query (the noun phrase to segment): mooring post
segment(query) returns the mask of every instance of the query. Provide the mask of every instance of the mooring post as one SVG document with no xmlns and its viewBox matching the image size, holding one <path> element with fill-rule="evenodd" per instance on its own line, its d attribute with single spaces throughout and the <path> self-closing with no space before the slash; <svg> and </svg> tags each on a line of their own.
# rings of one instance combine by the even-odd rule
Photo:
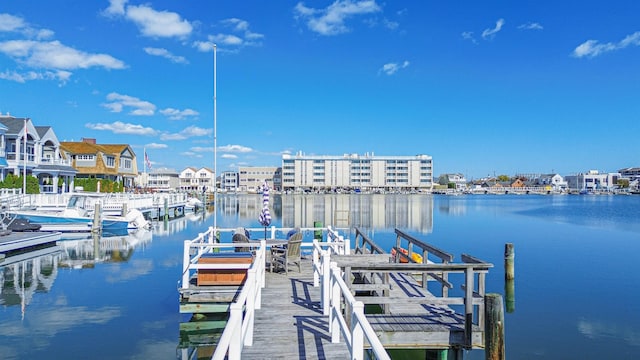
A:
<svg viewBox="0 0 640 360">
<path fill-rule="evenodd" d="M 513 313 L 515 310 L 515 284 L 514 261 L 515 256 L 514 245 L 511 243 L 506 243 L 505 246 L 505 293 L 506 309 L 507 313 Z"/>
<path fill-rule="evenodd" d="M 496 293 L 490 293 L 485 295 L 485 360 L 505 360 L 505 348 L 504 321 L 503 300 L 501 295 Z"/>
<path fill-rule="evenodd" d="M 127 203 L 123 203 L 122 205 L 122 209 L 121 214 L 122 216 L 126 216 L 128 212 L 128 210 Z"/>
<path fill-rule="evenodd" d="M 168 198 L 165 197 L 164 200 L 164 218 L 167 219 L 169 218 L 168 207 L 169 209 L 168 202 Z"/>
<path fill-rule="evenodd" d="M 505 262 L 505 278 L 506 280 L 510 280 L 515 279 L 514 268 L 514 258 L 515 256 L 514 247 L 513 243 L 506 243 L 505 246 L 505 252 L 504 256 Z"/>
<path fill-rule="evenodd" d="M 101 230 L 101 207 L 100 205 L 97 201 L 94 207 L 94 215 L 92 227 L 92 232 L 100 232 Z"/>
</svg>

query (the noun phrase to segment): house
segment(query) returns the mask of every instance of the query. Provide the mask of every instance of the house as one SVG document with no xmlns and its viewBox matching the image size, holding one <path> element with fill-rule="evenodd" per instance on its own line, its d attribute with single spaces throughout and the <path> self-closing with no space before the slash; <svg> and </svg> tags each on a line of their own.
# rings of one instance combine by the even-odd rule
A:
<svg viewBox="0 0 640 360">
<path fill-rule="evenodd" d="M 438 180 L 439 184 L 443 185 L 447 185 L 451 183 L 455 184 L 455 188 L 458 190 L 463 190 L 467 188 L 467 181 L 463 174 L 458 173 L 455 173 L 451 174 L 446 174 L 440 175 Z"/>
<path fill-rule="evenodd" d="M 179 186 L 180 190 L 187 191 L 205 192 L 214 190 L 213 186 L 215 185 L 215 174 L 212 170 L 205 167 L 198 169 L 191 167 L 186 167 L 179 175 Z"/>
<path fill-rule="evenodd" d="M 37 177 L 41 193 L 72 192 L 74 179 L 77 172 L 71 165 L 69 159 L 65 157 L 60 148 L 61 144 L 52 128 L 48 126 L 34 126 L 32 120 L 28 118 L 19 118 L 0 114 L 0 180 L 4 180 L 9 173 L 18 176 L 24 175 Z"/>
<path fill-rule="evenodd" d="M 84 138 L 79 142 L 60 142 L 60 150 L 66 158 L 71 159 L 71 164 L 77 171 L 76 178 L 92 178 L 110 180 L 116 182 L 122 183 L 125 188 L 132 188 L 136 185 L 135 181 L 138 174 L 137 167 L 136 157 L 135 153 L 129 145 L 123 144 L 97 144 L 95 139 Z"/>
<path fill-rule="evenodd" d="M 570 175 L 565 177 L 569 188 L 579 191 L 585 191 L 589 192 L 600 191 L 612 191 L 617 187 L 618 179 L 622 177 L 620 173 L 601 173 L 596 170 L 590 170 L 585 173 L 579 173 L 575 175 Z"/>
<path fill-rule="evenodd" d="M 179 173 L 173 169 L 165 168 L 158 168 L 150 171 L 150 172 L 141 174 L 137 183 L 146 188 L 152 189 L 156 191 L 165 192 L 173 191 L 180 187 L 180 182 Z"/>
</svg>

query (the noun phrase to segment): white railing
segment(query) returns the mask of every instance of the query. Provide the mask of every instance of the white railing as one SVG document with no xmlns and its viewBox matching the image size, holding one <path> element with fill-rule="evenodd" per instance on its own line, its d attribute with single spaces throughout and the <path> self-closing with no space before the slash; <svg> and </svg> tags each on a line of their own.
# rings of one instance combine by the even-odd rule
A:
<svg viewBox="0 0 640 360">
<path fill-rule="evenodd" d="M 349 349 L 352 360 L 359 360 L 364 359 L 364 351 L 365 339 L 368 343 L 377 359 L 391 359 L 364 314 L 364 303 L 355 300 L 350 290 L 342 278 L 342 273 L 335 263 L 330 263 L 331 254 L 346 255 L 350 253 L 350 241 L 329 228 L 327 242 L 321 243 L 316 240 L 313 241 L 313 263 L 314 287 L 321 286 L 321 305 L 323 309 L 323 315 L 329 316 L 329 327 L 332 343 L 340 343 L 340 334 L 342 334 Z M 349 305 L 344 308 L 352 309 L 350 326 L 342 313 L 342 300 Z"/>
<path fill-rule="evenodd" d="M 242 346 L 253 346 L 253 336 L 255 317 L 255 310 L 261 308 L 261 290 L 264 285 L 266 245 L 266 241 L 262 240 L 259 250 L 257 251 L 255 260 L 247 272 L 247 278 L 237 299 L 230 306 L 230 312 L 228 321 L 222 334 L 217 344 L 211 360 L 237 360 L 241 359 Z M 224 265 L 228 267 L 229 263 Z"/>
<path fill-rule="evenodd" d="M 356 301 L 349 288 L 344 281 L 342 277 L 342 272 L 336 263 L 332 263 L 329 276 L 330 288 L 329 294 L 330 298 L 329 324 L 331 339 L 331 343 L 339 343 L 341 333 L 350 351 L 352 360 L 360 360 L 364 359 L 364 348 L 365 340 L 368 342 L 376 358 L 382 360 L 391 359 L 367 319 L 364 313 L 364 304 L 360 301 Z M 342 312 L 342 304 L 343 300 L 348 305 L 344 308 L 352 309 L 350 316 L 350 325 Z"/>
</svg>

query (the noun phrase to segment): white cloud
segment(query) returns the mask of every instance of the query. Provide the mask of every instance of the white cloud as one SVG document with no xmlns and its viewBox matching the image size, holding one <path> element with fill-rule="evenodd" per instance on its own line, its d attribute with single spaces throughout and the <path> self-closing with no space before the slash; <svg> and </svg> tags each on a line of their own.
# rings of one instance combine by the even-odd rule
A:
<svg viewBox="0 0 640 360">
<path fill-rule="evenodd" d="M 640 46 L 640 31 L 627 36 L 617 43 L 600 43 L 596 40 L 588 40 L 576 47 L 571 55 L 578 58 L 587 57 L 594 57 L 602 54 L 608 52 L 623 49 L 629 46 Z"/>
<path fill-rule="evenodd" d="M 184 37 L 190 35 L 193 29 L 192 25 L 187 21 L 182 19 L 178 13 L 166 11 L 157 11 L 145 5 L 138 6 L 127 6 L 125 17 L 133 22 L 140 28 L 141 32 L 144 36 L 155 37 Z"/>
<path fill-rule="evenodd" d="M 124 15 L 125 13 L 125 6 L 128 1 L 129 0 L 110 0 L 110 6 L 102 12 L 106 15 Z"/>
<path fill-rule="evenodd" d="M 530 22 L 528 23 L 522 24 L 518 26 L 518 29 L 525 30 L 543 30 L 543 26 L 540 24 L 536 22 Z"/>
<path fill-rule="evenodd" d="M 466 31 L 461 34 L 461 35 L 463 39 L 468 40 L 475 44 L 477 44 L 478 43 L 476 39 L 474 38 L 473 34 L 474 33 L 470 31 Z"/>
<path fill-rule="evenodd" d="M 164 149 L 168 148 L 168 145 L 164 144 L 154 143 L 148 143 L 150 144 L 146 144 L 145 147 L 147 149 Z"/>
<path fill-rule="evenodd" d="M 224 145 L 226 146 L 222 146 L 218 147 L 219 150 L 224 152 L 233 153 L 248 153 L 253 151 L 253 149 L 251 148 L 240 145 Z"/>
<path fill-rule="evenodd" d="M 396 63 L 392 63 L 384 64 L 380 71 L 385 73 L 387 75 L 392 75 L 398 71 L 399 70 L 407 67 L 410 65 L 409 61 L 404 60 L 404 62 L 400 64 Z"/>
<path fill-rule="evenodd" d="M 336 35 L 348 32 L 349 29 L 345 23 L 348 19 L 356 16 L 375 13 L 381 11 L 380 6 L 373 0 L 354 1 L 350 0 L 337 0 L 326 8 L 322 9 L 316 9 L 307 7 L 300 1 L 294 8 L 295 17 L 303 20 L 311 31 L 327 36 Z"/>
<path fill-rule="evenodd" d="M 239 157 L 237 156 L 238 155 L 232 154 L 226 153 L 228 154 L 223 154 L 222 153 L 221 158 L 228 159 L 236 159 Z"/>
<path fill-rule="evenodd" d="M 145 116 L 149 116 L 155 113 L 156 106 L 150 102 L 141 100 L 138 98 L 113 92 L 107 95 L 108 103 L 102 104 L 102 106 L 108 109 L 112 112 L 122 112 L 125 107 L 133 108 L 129 113 L 130 115 Z"/>
<path fill-rule="evenodd" d="M 25 28 L 27 25 L 23 19 L 9 14 L 4 13 L 0 13 L 0 32 L 11 32 L 18 31 Z"/>
<path fill-rule="evenodd" d="M 173 55 L 172 53 L 167 50 L 163 48 L 159 48 L 145 47 L 144 50 L 147 54 L 155 56 L 163 57 L 171 61 L 172 62 L 177 63 L 188 64 L 189 62 L 184 57 L 180 56 Z"/>
<path fill-rule="evenodd" d="M 41 72 L 29 71 L 24 73 L 20 73 L 13 71 L 7 71 L 0 73 L 0 79 L 18 82 L 19 83 L 24 83 L 28 81 L 37 80 L 58 80 L 62 86 L 70 79 L 71 73 L 67 71 L 60 70 L 56 71 L 47 71 Z"/>
<path fill-rule="evenodd" d="M 249 30 L 250 24 L 244 20 L 236 18 L 221 20 L 220 25 L 228 31 L 207 36 L 207 41 L 194 41 L 193 46 L 201 52 L 208 52 L 213 50 L 213 46 L 215 43 L 220 51 L 231 51 L 231 49 L 235 49 L 247 46 L 260 46 L 262 45 L 261 41 L 265 35 Z"/>
<path fill-rule="evenodd" d="M 125 68 L 125 64 L 121 61 L 105 54 L 92 54 L 84 52 L 65 46 L 58 41 L 42 42 L 27 40 L 9 40 L 11 41 L 0 42 L 0 51 L 20 62 L 32 67 L 50 69 L 63 69 L 67 70 L 76 69 L 84 69 L 94 67 L 102 67 L 108 69 L 121 69 Z"/>
<path fill-rule="evenodd" d="M 206 129 L 194 126 L 189 126 L 183 130 L 178 133 L 166 133 L 161 135 L 160 138 L 162 140 L 184 140 L 191 137 L 195 137 L 208 136 L 213 133 L 213 129 Z"/>
<path fill-rule="evenodd" d="M 183 120 L 189 117 L 195 117 L 199 115 L 200 114 L 196 111 L 191 109 L 179 110 L 171 108 L 165 108 L 167 109 L 160 110 L 160 113 L 166 116 L 171 120 Z"/>
<path fill-rule="evenodd" d="M 148 136 L 153 136 L 157 135 L 157 131 L 151 128 L 140 125 L 120 122 L 121 121 L 117 121 L 111 124 L 107 123 L 87 123 L 85 126 L 90 129 L 94 130 L 105 131 L 110 131 L 116 134 L 126 134 Z"/>
<path fill-rule="evenodd" d="M 189 21 L 183 19 L 178 13 L 167 11 L 158 11 L 147 5 L 127 5 L 128 0 L 110 0 L 109 7 L 102 11 L 104 15 L 113 17 L 122 16 L 136 24 L 143 36 L 167 38 L 174 37 L 183 38 L 188 36 L 193 32 L 193 27 Z"/>
<path fill-rule="evenodd" d="M 482 34 L 482 39 L 492 38 L 501 30 L 505 22 L 505 20 L 501 18 L 502 19 L 497 20 L 496 22 L 496 26 L 492 29 L 485 29 Z"/>
</svg>

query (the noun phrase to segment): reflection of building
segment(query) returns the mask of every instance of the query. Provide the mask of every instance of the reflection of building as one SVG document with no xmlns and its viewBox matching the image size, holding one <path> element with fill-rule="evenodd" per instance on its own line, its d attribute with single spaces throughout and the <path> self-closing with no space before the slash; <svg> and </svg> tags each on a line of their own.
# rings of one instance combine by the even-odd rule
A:
<svg viewBox="0 0 640 360">
<path fill-rule="evenodd" d="M 375 156 L 371 154 L 360 155 L 356 154 L 346 154 L 342 156 L 310 155 L 308 156 L 301 153 L 293 155 L 285 153 L 282 157 L 282 190 L 311 190 L 315 189 L 324 190 L 349 189 L 397 191 L 405 191 L 416 190 L 431 191 L 433 184 L 432 157 L 427 155 L 405 156 Z"/>
<path fill-rule="evenodd" d="M 129 260 L 133 254 L 135 248 L 152 240 L 152 231 L 141 229 L 122 236 L 110 236 L 106 237 L 92 236 L 88 238 L 76 239 L 68 239 L 60 241 L 59 244 L 62 247 L 64 254 L 60 260 L 59 266 L 70 268 L 92 268 L 96 263 L 105 262 L 125 262 Z"/>
<path fill-rule="evenodd" d="M 5 258 L 0 267 L 0 304 L 6 306 L 21 305 L 24 312 L 24 307 L 30 303 L 32 298 L 36 292 L 49 292 L 53 285 L 58 273 L 58 262 L 61 256 L 60 247 L 54 246 Z"/>
<path fill-rule="evenodd" d="M 409 195 L 351 194 L 353 195 L 288 195 L 282 196 L 282 227 L 313 227 L 315 222 L 319 222 L 336 227 L 356 227 L 376 229 L 382 229 L 399 228 L 405 230 L 413 230 L 425 233 L 431 232 L 433 227 L 433 196 Z"/>
</svg>

